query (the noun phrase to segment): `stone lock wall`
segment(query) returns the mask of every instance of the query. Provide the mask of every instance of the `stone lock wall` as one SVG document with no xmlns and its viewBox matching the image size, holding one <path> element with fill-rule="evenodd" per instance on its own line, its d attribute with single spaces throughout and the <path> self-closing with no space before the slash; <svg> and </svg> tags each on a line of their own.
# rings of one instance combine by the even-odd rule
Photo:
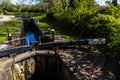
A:
<svg viewBox="0 0 120 80">
<path fill-rule="evenodd" d="M 18 63 L 14 63 L 14 60 L 12 59 L 8 59 L 1 64 L 0 65 L 0 80 L 26 80 L 32 76 L 33 73 L 34 75 L 35 67 L 35 62 L 33 58 L 29 58 L 31 59 L 28 59 Z"/>
</svg>

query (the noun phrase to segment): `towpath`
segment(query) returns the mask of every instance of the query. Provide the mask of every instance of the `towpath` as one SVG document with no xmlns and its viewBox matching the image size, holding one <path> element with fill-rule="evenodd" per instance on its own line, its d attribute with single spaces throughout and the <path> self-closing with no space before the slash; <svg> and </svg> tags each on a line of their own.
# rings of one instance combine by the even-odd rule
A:
<svg viewBox="0 0 120 80">
<path fill-rule="evenodd" d="M 1 18 L 0 21 L 0 25 L 4 24 L 6 22 L 10 21 L 12 17 L 10 16 L 3 16 L 2 20 Z"/>
</svg>

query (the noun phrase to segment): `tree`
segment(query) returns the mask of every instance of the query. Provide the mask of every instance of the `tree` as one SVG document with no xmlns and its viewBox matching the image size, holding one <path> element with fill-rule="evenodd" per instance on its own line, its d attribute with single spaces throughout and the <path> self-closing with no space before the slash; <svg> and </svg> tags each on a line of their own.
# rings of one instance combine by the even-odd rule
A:
<svg viewBox="0 0 120 80">
<path fill-rule="evenodd" d="M 113 5 L 116 6 L 117 6 L 117 0 L 112 0 Z"/>
<path fill-rule="evenodd" d="M 74 0 L 69 0 L 69 6 L 72 7 L 74 6 Z"/>
<path fill-rule="evenodd" d="M 3 12 L 4 13 L 7 8 L 8 8 L 11 3 L 11 0 L 0 0 L 0 7 L 2 8 Z"/>
</svg>

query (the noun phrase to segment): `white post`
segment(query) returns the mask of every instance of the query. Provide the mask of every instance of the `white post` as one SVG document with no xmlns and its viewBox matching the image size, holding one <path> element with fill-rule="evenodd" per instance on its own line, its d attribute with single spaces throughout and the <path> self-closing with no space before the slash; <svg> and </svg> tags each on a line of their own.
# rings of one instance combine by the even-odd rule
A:
<svg viewBox="0 0 120 80">
<path fill-rule="evenodd" d="M 39 36 L 39 41 L 41 45 L 41 36 Z"/>
<path fill-rule="evenodd" d="M 26 37 L 28 42 L 28 47 L 30 45 L 29 38 Z"/>
</svg>

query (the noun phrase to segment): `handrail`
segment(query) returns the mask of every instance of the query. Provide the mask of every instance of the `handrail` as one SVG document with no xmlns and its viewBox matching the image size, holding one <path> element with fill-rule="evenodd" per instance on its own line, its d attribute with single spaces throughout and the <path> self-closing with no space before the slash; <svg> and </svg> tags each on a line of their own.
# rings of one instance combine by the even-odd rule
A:
<svg viewBox="0 0 120 80">
<path fill-rule="evenodd" d="M 28 43 L 28 47 L 30 44 L 29 39 L 26 37 L 21 37 L 23 38 L 18 38 L 7 41 L 3 42 L 9 44 L 11 41 L 12 43 L 12 47 L 15 47 L 15 41 L 20 40 L 18 41 L 22 40 L 27 39 Z"/>
<path fill-rule="evenodd" d="M 47 42 L 47 43 L 41 43 L 41 44 L 37 44 L 37 45 L 24 45 L 24 46 L 17 46 L 17 47 L 13 47 L 5 50 L 0 51 L 0 57 L 3 57 L 14 53 L 18 53 L 19 51 L 26 51 L 26 50 L 29 50 L 35 48 L 36 49 L 36 48 L 39 49 L 42 48 L 42 49 L 47 49 L 50 48 L 50 49 L 53 49 L 56 48 L 56 47 L 59 48 L 59 47 L 64 47 L 64 46 L 71 46 L 71 45 L 90 45 L 89 43 L 89 40 L 88 39 L 78 40 L 78 41 L 66 41 L 66 42 Z M 95 39 L 95 45 L 96 45 L 96 41 L 99 41 L 97 39 Z M 92 43 L 91 45 L 93 45 Z M 105 44 L 105 43 L 102 43 Z M 94 41 L 94 40 L 93 40 Z M 103 42 L 104 42 L 104 41 Z M 101 43 L 100 43 L 101 44 Z"/>
</svg>

